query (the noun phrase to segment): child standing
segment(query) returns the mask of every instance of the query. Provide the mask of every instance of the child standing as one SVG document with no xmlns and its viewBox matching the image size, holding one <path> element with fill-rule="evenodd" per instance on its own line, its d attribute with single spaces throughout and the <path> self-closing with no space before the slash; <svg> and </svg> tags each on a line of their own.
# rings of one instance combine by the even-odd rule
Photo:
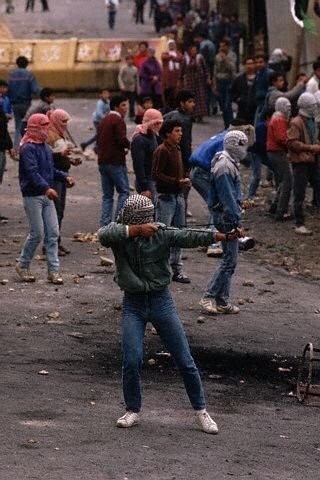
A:
<svg viewBox="0 0 320 480">
<path fill-rule="evenodd" d="M 126 64 L 121 67 L 118 76 L 118 81 L 119 87 L 123 95 L 127 97 L 129 102 L 129 116 L 132 121 L 135 115 L 135 101 L 138 93 L 139 87 L 139 76 L 137 67 L 134 66 L 133 59 L 133 55 L 127 55 L 125 58 Z"/>
</svg>

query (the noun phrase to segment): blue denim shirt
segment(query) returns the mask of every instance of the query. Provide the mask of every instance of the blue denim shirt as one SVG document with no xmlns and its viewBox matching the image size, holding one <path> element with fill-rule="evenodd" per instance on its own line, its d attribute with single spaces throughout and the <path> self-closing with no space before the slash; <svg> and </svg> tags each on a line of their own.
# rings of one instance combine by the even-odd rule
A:
<svg viewBox="0 0 320 480">
<path fill-rule="evenodd" d="M 21 191 L 23 196 L 37 196 L 44 195 L 48 188 L 53 188 L 53 184 L 54 180 L 64 181 L 68 175 L 64 172 L 55 169 L 53 159 L 51 148 L 46 143 L 31 143 L 31 142 L 23 145 L 20 152 L 19 163 L 19 179 Z"/>
<path fill-rule="evenodd" d="M 8 83 L 8 95 L 12 104 L 26 103 L 30 103 L 33 95 L 38 95 L 40 92 L 40 88 L 34 75 L 29 71 L 23 68 L 18 68 L 10 73 Z"/>
</svg>

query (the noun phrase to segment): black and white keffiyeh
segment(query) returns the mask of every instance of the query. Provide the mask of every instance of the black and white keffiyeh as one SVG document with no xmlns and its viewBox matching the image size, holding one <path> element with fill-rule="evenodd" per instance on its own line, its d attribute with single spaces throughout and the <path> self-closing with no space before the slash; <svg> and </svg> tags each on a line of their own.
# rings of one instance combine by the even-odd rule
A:
<svg viewBox="0 0 320 480">
<path fill-rule="evenodd" d="M 238 163 L 246 157 L 248 146 L 248 139 L 246 135 L 242 132 L 238 130 L 232 130 L 227 133 L 224 139 L 224 150 L 229 154 L 232 159 Z"/>
<path fill-rule="evenodd" d="M 122 209 L 119 214 L 118 222 L 127 225 L 132 225 L 150 223 L 154 223 L 154 206 L 151 200 L 145 196 L 136 194 L 129 197 L 124 204 Z"/>
</svg>

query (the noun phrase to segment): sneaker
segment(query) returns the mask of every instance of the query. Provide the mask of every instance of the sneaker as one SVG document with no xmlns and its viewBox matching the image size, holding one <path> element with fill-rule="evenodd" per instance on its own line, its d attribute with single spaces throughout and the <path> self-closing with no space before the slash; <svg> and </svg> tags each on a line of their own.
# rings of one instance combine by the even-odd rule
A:
<svg viewBox="0 0 320 480">
<path fill-rule="evenodd" d="M 210 416 L 206 410 L 202 410 L 198 412 L 197 411 L 195 416 L 196 420 L 196 423 L 201 430 L 206 433 L 211 434 L 217 434 L 219 430 L 217 425 L 214 421 Z"/>
<path fill-rule="evenodd" d="M 123 416 L 118 419 L 116 425 L 120 428 L 129 428 L 139 423 L 139 417 L 138 413 L 130 411 L 127 411 Z"/>
<path fill-rule="evenodd" d="M 296 226 L 294 230 L 295 232 L 296 233 L 300 235 L 312 235 L 313 233 L 312 231 L 308 229 L 303 225 L 299 226 Z"/>
<path fill-rule="evenodd" d="M 208 298 L 201 298 L 201 301 L 200 299 L 199 304 L 206 313 L 213 314 L 218 314 L 217 309 L 212 299 Z"/>
<path fill-rule="evenodd" d="M 56 284 L 54 285 L 59 285 L 63 284 L 63 280 L 59 272 L 49 272 L 48 275 L 48 281 L 51 283 Z"/>
<path fill-rule="evenodd" d="M 178 282 L 180 283 L 187 284 L 191 283 L 190 279 L 185 274 L 181 273 L 174 273 L 172 277 L 172 281 Z"/>
<path fill-rule="evenodd" d="M 15 269 L 20 278 L 25 282 L 35 282 L 36 279 L 34 275 L 32 274 L 28 268 L 24 267 L 22 267 L 18 264 Z"/>
<path fill-rule="evenodd" d="M 207 256 L 213 258 L 211 257 L 217 258 L 222 256 L 223 255 L 223 251 L 221 247 L 221 242 L 210 245 L 207 249 Z"/>
<path fill-rule="evenodd" d="M 226 304 L 228 305 L 217 305 L 216 307 L 217 313 L 228 314 L 237 314 L 241 311 L 240 310 L 237 306 L 230 304 Z"/>
</svg>

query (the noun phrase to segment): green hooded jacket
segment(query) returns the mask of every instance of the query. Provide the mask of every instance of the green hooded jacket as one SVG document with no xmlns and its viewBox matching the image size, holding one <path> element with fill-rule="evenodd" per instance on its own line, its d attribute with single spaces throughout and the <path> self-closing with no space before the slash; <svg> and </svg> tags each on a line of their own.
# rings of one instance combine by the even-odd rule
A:
<svg viewBox="0 0 320 480">
<path fill-rule="evenodd" d="M 114 279 L 121 289 L 129 293 L 140 294 L 162 289 L 170 284 L 172 273 L 169 261 L 170 247 L 192 248 L 200 246 L 209 246 L 214 240 L 214 233 L 210 230 L 197 231 L 190 229 L 171 229 L 159 228 L 158 232 L 151 237 L 147 238 L 141 236 L 133 237 L 129 237 L 128 232 L 128 226 L 118 223 L 111 223 L 98 231 L 98 238 L 102 245 L 106 247 L 111 247 L 114 254 L 116 265 L 116 273 Z"/>
</svg>

